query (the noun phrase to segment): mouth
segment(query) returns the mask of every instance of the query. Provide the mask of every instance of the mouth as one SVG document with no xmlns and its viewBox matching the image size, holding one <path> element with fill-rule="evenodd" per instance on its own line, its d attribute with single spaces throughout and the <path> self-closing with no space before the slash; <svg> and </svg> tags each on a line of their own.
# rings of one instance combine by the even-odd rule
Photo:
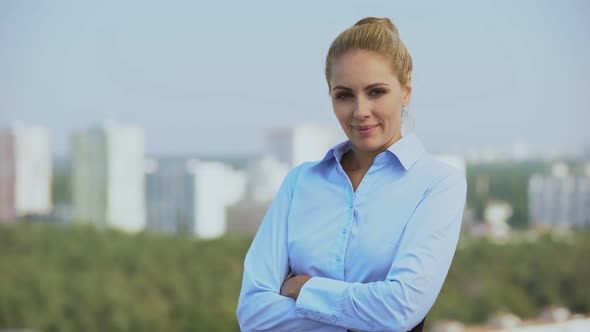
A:
<svg viewBox="0 0 590 332">
<path fill-rule="evenodd" d="M 367 136 L 371 134 L 378 126 L 379 125 L 364 125 L 362 126 L 353 126 L 353 128 L 359 135 L 363 136 Z"/>
</svg>

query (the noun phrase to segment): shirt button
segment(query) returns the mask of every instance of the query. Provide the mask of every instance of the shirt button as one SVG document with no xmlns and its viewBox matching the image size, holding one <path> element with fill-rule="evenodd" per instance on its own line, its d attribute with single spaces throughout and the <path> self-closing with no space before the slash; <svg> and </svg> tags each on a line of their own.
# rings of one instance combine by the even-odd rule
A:
<svg viewBox="0 0 590 332">
<path fill-rule="evenodd" d="M 332 323 L 335 323 L 337 320 L 336 316 L 331 316 L 330 320 L 331 320 Z"/>
<path fill-rule="evenodd" d="M 341 260 L 341 256 L 339 254 L 336 258 L 336 261 L 340 262 L 339 261 Z"/>
<path fill-rule="evenodd" d="M 342 230 L 342 234 L 346 234 L 347 230 L 346 232 L 346 228 L 343 228 Z"/>
</svg>

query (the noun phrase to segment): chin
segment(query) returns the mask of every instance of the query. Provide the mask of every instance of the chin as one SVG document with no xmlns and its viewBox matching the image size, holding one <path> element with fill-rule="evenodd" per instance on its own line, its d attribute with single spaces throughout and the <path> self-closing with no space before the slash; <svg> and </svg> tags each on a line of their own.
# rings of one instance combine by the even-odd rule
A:
<svg viewBox="0 0 590 332">
<path fill-rule="evenodd" d="M 380 149 L 384 144 L 380 142 L 376 142 L 375 140 L 368 138 L 370 139 L 364 138 L 366 139 L 357 139 L 353 141 L 352 142 L 354 146 L 358 149 L 362 151 L 369 152 L 375 151 Z"/>
</svg>

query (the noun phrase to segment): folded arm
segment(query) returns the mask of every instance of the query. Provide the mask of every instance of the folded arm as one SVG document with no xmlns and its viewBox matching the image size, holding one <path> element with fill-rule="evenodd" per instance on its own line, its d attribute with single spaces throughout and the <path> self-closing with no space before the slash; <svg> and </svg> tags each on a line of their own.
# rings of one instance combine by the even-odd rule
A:
<svg viewBox="0 0 590 332">
<path fill-rule="evenodd" d="M 242 331 L 277 331 L 317 330 L 327 326 L 325 323 L 308 319 L 305 315 L 296 314 L 295 299 L 280 295 L 281 286 L 289 274 L 289 261 L 286 240 L 286 225 L 292 194 L 292 189 L 298 175 L 298 167 L 287 176 L 274 200 L 266 214 L 245 258 L 242 285 L 237 312 L 238 320 Z"/>
<path fill-rule="evenodd" d="M 424 196 L 407 223 L 386 280 L 378 282 L 364 283 L 352 283 L 320 277 L 314 277 L 306 281 L 298 293 L 295 307 L 297 315 L 330 324 L 356 330 L 408 331 L 421 322 L 431 308 L 441 289 L 454 255 L 459 235 L 466 194 L 466 182 L 462 175 L 454 173 L 436 184 Z"/>
</svg>

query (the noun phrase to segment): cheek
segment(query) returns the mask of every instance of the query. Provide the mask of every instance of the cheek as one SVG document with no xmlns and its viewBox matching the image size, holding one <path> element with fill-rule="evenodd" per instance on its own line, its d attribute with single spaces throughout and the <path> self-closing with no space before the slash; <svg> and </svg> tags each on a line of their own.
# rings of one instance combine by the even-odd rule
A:
<svg viewBox="0 0 590 332">
<path fill-rule="evenodd" d="M 347 108 L 342 105 L 333 104 L 333 107 L 334 113 L 336 117 L 340 123 L 346 123 L 348 120 L 350 112 L 348 112 Z"/>
<path fill-rule="evenodd" d="M 390 122 L 397 122 L 401 121 L 401 109 L 400 105 L 393 100 L 384 100 L 379 103 L 376 108 L 374 108 L 378 110 L 378 117 L 385 121 Z"/>
</svg>

